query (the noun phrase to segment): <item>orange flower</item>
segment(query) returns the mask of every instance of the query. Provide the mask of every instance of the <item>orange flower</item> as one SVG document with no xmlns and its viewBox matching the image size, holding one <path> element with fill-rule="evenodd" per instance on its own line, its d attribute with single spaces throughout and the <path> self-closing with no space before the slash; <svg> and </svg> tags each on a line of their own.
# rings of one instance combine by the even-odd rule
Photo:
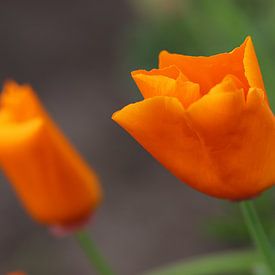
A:
<svg viewBox="0 0 275 275">
<path fill-rule="evenodd" d="M 145 100 L 127 106 L 114 114 L 112 118 L 135 138 L 140 144 L 177 177 L 199 191 L 215 197 L 236 200 L 252 197 L 273 185 L 275 181 L 275 123 L 273 115 L 268 105 L 264 85 L 251 38 L 249 36 L 242 45 L 230 52 L 207 57 L 195 57 L 169 53 L 165 51 L 161 52 L 159 58 L 159 68 L 149 71 L 139 70 L 131 73 Z"/>
<path fill-rule="evenodd" d="M 55 226 L 62 226 L 76 224 L 88 217 L 101 200 L 101 190 L 96 175 L 82 159 L 51 119 L 43 108 L 31 87 L 24 85 L 20 86 L 13 82 L 9 82 L 4 86 L 4 90 L 0 98 L 1 105 L 0 112 L 0 164 L 6 175 L 10 180 L 24 205 L 33 218 L 42 223 Z"/>
</svg>

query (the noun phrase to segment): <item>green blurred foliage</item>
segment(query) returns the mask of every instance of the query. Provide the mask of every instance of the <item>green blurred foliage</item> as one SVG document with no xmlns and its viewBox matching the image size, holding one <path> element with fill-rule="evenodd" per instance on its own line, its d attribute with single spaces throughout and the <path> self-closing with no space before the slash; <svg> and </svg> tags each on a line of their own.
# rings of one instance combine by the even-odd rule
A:
<svg viewBox="0 0 275 275">
<path fill-rule="evenodd" d="M 229 203 L 225 202 L 223 206 L 224 208 L 223 214 L 220 215 L 207 220 L 204 225 L 202 231 L 212 237 L 226 244 L 237 246 L 242 245 L 242 246 L 251 244 L 250 236 L 249 235 L 241 213 L 239 207 L 238 203 Z M 265 193 L 261 196 L 255 200 L 258 213 L 268 235 L 271 241 L 275 246 L 275 222 L 274 218 L 275 200 L 274 191 L 270 190 Z"/>
<path fill-rule="evenodd" d="M 275 71 L 275 1 L 270 0 L 178 0 L 131 0 L 138 18 L 134 25 L 128 26 L 127 35 L 127 47 L 128 57 L 125 64 L 131 64 L 128 71 L 138 68 L 150 69 L 157 66 L 159 52 L 164 49 L 173 52 L 195 55 L 210 55 L 231 50 L 242 43 L 247 35 L 252 36 L 261 68 L 271 106 L 275 111 L 275 80 L 273 75 Z M 226 243 L 239 245 L 248 243 L 249 237 L 237 204 L 231 204 L 225 203 L 225 211 L 223 216 L 217 217 L 208 223 L 204 229 L 214 237 Z M 268 233 L 275 243 L 275 225 L 274 212 L 275 206 L 274 191 L 267 192 L 257 200 L 258 210 Z"/>
</svg>

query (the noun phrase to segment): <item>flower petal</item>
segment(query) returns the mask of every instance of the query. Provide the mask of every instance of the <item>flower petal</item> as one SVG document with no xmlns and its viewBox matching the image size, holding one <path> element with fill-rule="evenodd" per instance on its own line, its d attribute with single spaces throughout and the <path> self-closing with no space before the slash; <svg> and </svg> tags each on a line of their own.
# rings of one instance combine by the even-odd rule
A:
<svg viewBox="0 0 275 275">
<path fill-rule="evenodd" d="M 156 96 L 169 95 L 174 93 L 176 86 L 176 82 L 175 80 L 165 76 L 161 75 L 156 75 L 138 74 L 134 74 L 133 77 L 141 93 L 145 99 L 148 98 Z"/>
<path fill-rule="evenodd" d="M 191 82 L 180 72 L 176 80 L 160 74 L 159 75 L 153 74 L 148 74 L 148 72 L 144 74 L 143 71 L 138 71 L 139 73 L 134 72 L 132 75 L 140 91 L 145 99 L 156 96 L 169 96 L 178 98 L 185 108 L 186 108 L 191 104 L 200 98 L 200 89 L 198 84 Z M 160 70 L 154 70 L 157 72 Z"/>
<path fill-rule="evenodd" d="M 168 77 L 176 80 L 179 75 L 180 71 L 176 66 L 172 65 L 167 67 L 166 67 L 162 69 L 153 69 L 149 71 L 145 70 L 138 70 L 131 72 L 132 77 L 134 78 L 134 76 L 138 74 L 149 75 L 160 75 Z"/>
<path fill-rule="evenodd" d="M 189 121 L 186 117 L 184 109 L 178 99 L 170 97 L 154 97 L 134 104 L 130 104 L 114 114 L 112 118 L 141 144 L 144 148 L 177 177 L 197 189 L 205 193 L 219 195 L 213 186 L 217 180 L 215 175 L 209 167 L 210 162 L 207 155 L 202 150 L 201 142 L 197 135 L 189 125 Z"/>
<path fill-rule="evenodd" d="M 243 61 L 245 73 L 247 79 L 250 86 L 251 87 L 255 87 L 261 89 L 265 91 L 264 83 L 262 77 L 262 76 L 257 58 L 251 37 L 247 37 L 245 41 L 245 48 Z"/>
<path fill-rule="evenodd" d="M 15 123 L 5 122 L 7 121 L 1 123 L 0 121 L 1 128 L 0 135 L 0 151 L 2 152 L 6 152 L 9 150 L 13 150 L 18 146 L 23 146 L 23 144 L 28 144 L 26 143 L 32 142 L 32 137 L 36 135 L 40 130 L 43 125 L 43 120 L 40 118 L 35 118 L 22 123 Z"/>
<path fill-rule="evenodd" d="M 220 183 L 220 187 L 224 189 L 224 195 L 231 199 L 241 199 L 251 197 L 272 186 L 275 181 L 275 172 L 273 166 L 275 162 L 275 123 L 273 115 L 264 101 L 264 91 L 257 89 L 250 89 L 247 98 L 247 102 L 244 101 L 244 97 L 240 91 L 210 93 L 191 106 L 188 111 L 188 116 L 192 125 L 203 142 L 205 151 L 211 160 L 213 173 L 218 175 Z"/>
<path fill-rule="evenodd" d="M 200 92 L 200 88 L 199 84 L 191 82 L 192 81 L 186 81 L 186 77 L 181 74 L 180 74 L 176 81 L 176 85 L 173 96 L 177 97 L 180 101 L 184 107 L 184 108 L 188 108 L 192 103 L 197 101 L 201 96 Z"/>
<path fill-rule="evenodd" d="M 98 180 L 93 170 L 89 168 L 85 162 L 63 134 L 43 109 L 34 92 L 27 86 L 20 86 L 14 83 L 9 83 L 0 99 L 2 104 L 2 108 L 0 112 L 0 161 L 1 167 L 11 182 L 29 213 L 37 220 L 45 224 L 66 226 L 68 224 L 73 224 L 78 222 L 89 216 L 91 212 L 100 201 L 102 195 Z"/>
<path fill-rule="evenodd" d="M 238 88 L 238 81 L 232 76 L 227 76 L 221 83 L 212 88 L 208 94 L 203 96 L 200 100 L 196 101 L 188 110 L 188 116 L 192 117 L 192 122 L 196 128 L 205 133 L 205 135 L 215 135 L 215 131 L 224 132 L 228 131 L 229 127 L 231 129 L 238 121 L 240 114 L 244 110 L 245 100 L 243 90 Z"/>
<path fill-rule="evenodd" d="M 252 41 L 250 37 L 247 37 L 243 44 L 239 47 L 228 53 L 224 53 L 211 56 L 202 56 L 196 57 L 177 54 L 172 54 L 165 51 L 161 51 L 159 58 L 159 66 L 161 69 L 168 66 L 174 65 L 180 69 L 187 77 L 191 81 L 200 84 L 201 92 L 205 94 L 215 85 L 221 82 L 224 77 L 229 74 L 234 75 L 243 83 L 243 87 L 246 93 L 250 87 L 256 87 L 264 90 L 264 87 L 261 74 L 256 55 L 254 50 Z"/>
</svg>

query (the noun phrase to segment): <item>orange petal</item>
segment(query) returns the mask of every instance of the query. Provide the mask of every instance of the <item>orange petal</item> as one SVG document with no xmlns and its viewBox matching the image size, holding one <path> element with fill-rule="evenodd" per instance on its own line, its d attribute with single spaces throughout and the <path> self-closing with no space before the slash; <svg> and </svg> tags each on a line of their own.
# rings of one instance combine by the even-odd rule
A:
<svg viewBox="0 0 275 275">
<path fill-rule="evenodd" d="M 176 85 L 173 96 L 177 97 L 183 105 L 186 109 L 187 108 L 193 103 L 198 100 L 201 96 L 200 92 L 200 88 L 199 84 L 188 81 L 186 81 L 186 77 L 181 74 L 180 74 L 176 81 Z"/>
<path fill-rule="evenodd" d="M 4 112 L 9 112 L 16 117 L 12 120 L 8 118 L 0 120 L 0 163 L 2 168 L 16 190 L 18 195 L 29 213 L 37 220 L 42 223 L 52 225 L 63 225 L 75 223 L 89 216 L 94 208 L 101 201 L 101 190 L 95 173 L 88 166 L 77 152 L 45 112 L 33 92 L 26 91 L 24 85 L 21 91 L 21 86 L 17 86 L 11 94 L 5 93 L 1 101 L 5 103 Z M 33 107 L 34 113 L 24 112 L 24 109 L 28 109 L 28 103 Z"/>
<path fill-rule="evenodd" d="M 134 78 L 134 76 L 138 74 L 149 75 L 160 75 L 168 77 L 173 79 L 177 79 L 177 76 L 178 78 L 180 72 L 178 68 L 176 66 L 172 65 L 161 69 L 153 69 L 149 71 L 145 70 L 138 70 L 131 72 L 132 77 Z"/>
<path fill-rule="evenodd" d="M 134 104 L 130 104 L 114 114 L 112 118 L 131 135 L 150 153 L 161 163 L 176 176 L 193 187 L 209 194 L 219 194 L 219 190 L 212 189 L 212 187 L 208 186 L 208 182 L 217 182 L 215 174 L 211 174 L 212 170 L 209 169 L 210 162 L 207 155 L 202 150 L 201 142 L 198 136 L 190 127 L 189 122 L 186 118 L 184 109 L 177 98 L 167 97 L 154 97 Z"/>
<path fill-rule="evenodd" d="M 251 87 L 255 87 L 261 89 L 265 91 L 264 83 L 262 77 L 262 76 L 257 58 L 251 37 L 247 37 L 245 41 L 245 48 L 243 61 L 245 73 L 247 79 L 250 86 Z"/>
<path fill-rule="evenodd" d="M 3 150 L 7 151 L 10 150 L 14 150 L 15 147 L 19 145 L 20 146 L 25 143 L 32 142 L 32 137 L 36 135 L 40 130 L 43 125 L 43 120 L 40 118 L 35 118 L 19 124 L 17 123 L 9 123 L 11 122 L 0 123 L 1 130 L 0 131 L 0 143 L 3 148 Z"/>
<path fill-rule="evenodd" d="M 193 124 L 197 130 L 204 132 L 206 134 L 215 135 L 214 131 L 227 131 L 236 124 L 238 119 L 240 115 L 243 111 L 245 106 L 245 99 L 243 89 L 239 87 L 239 80 L 233 76 L 229 75 L 224 78 L 222 82 L 213 87 L 207 95 L 205 95 L 191 106 L 188 111 L 188 114 L 192 119 Z"/>
<path fill-rule="evenodd" d="M 179 68 L 188 79 L 195 83 L 199 83 L 202 93 L 205 94 L 215 85 L 221 82 L 224 77 L 229 74 L 234 75 L 240 80 L 246 93 L 250 87 L 255 87 L 264 89 L 262 78 L 256 55 L 253 46 L 251 38 L 247 37 L 243 44 L 239 47 L 228 53 L 219 54 L 207 57 L 203 56 L 196 57 L 177 54 L 172 54 L 165 51 L 161 51 L 159 58 L 159 66 L 161 69 L 169 66 L 174 65 Z"/>
<path fill-rule="evenodd" d="M 188 115 L 190 115 L 192 119 L 192 122 L 199 131 L 202 131 L 206 134 L 215 135 L 214 131 L 220 131 L 218 132 L 228 131 L 228 128 L 232 128 L 235 124 L 244 108 L 245 102 L 244 94 L 242 90 L 237 87 L 235 77 L 227 76 L 221 83 L 217 85 L 206 95 L 196 102 L 188 109 Z M 219 140 L 215 141 L 219 143 Z"/>
<path fill-rule="evenodd" d="M 179 74 L 176 80 L 160 74 L 154 74 L 142 73 L 142 71 L 138 71 L 139 73 L 134 72 L 132 75 L 140 91 L 145 99 L 156 96 L 169 96 L 178 98 L 185 108 L 186 108 L 195 101 L 201 97 L 200 92 L 199 85 L 195 83 L 190 82 L 182 73 Z M 157 72 L 160 70 L 154 70 Z"/>
<path fill-rule="evenodd" d="M 44 110 L 35 93 L 29 85 L 20 85 L 13 81 L 9 81 L 5 83 L 2 94 L 0 99 L 1 105 L 1 114 L 4 111 L 8 111 L 10 115 L 11 119 L 18 121 L 24 121 L 30 119 L 39 115 L 40 116 L 44 114 Z"/>
<path fill-rule="evenodd" d="M 188 111 L 188 115 L 191 124 L 202 140 L 205 151 L 212 163 L 212 172 L 219 176 L 220 193 L 218 197 L 223 197 L 231 199 L 241 199 L 251 197 L 256 195 L 273 185 L 275 181 L 275 173 L 274 169 L 275 157 L 275 123 L 273 115 L 264 101 L 264 91 L 257 89 L 250 89 L 245 103 L 242 93 L 239 91 L 226 92 L 218 91 L 210 93 L 191 106 Z M 222 85 L 218 86 L 222 89 Z"/>
<path fill-rule="evenodd" d="M 138 74 L 134 74 L 133 77 L 140 91 L 144 98 L 148 98 L 156 96 L 169 95 L 174 93 L 176 86 L 176 82 L 175 80 L 165 76 L 161 75 L 156 75 Z"/>
</svg>

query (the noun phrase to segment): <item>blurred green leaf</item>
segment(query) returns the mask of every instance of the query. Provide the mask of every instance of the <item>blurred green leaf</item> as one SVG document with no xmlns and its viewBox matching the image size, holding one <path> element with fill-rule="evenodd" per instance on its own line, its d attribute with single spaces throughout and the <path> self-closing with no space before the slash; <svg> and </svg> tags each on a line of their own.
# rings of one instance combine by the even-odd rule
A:
<svg viewBox="0 0 275 275">
<path fill-rule="evenodd" d="M 222 253 L 210 255 L 205 255 L 205 256 L 187 260 L 173 264 L 169 266 L 158 268 L 157 270 L 146 273 L 145 275 L 218 275 L 235 274 L 233 275 L 242 274 L 251 274 L 252 271 L 257 270 L 265 271 L 264 275 L 267 275 L 267 273 L 263 266 L 261 262 L 258 254 L 253 251 L 231 251 L 233 252 Z"/>
<path fill-rule="evenodd" d="M 208 219 L 203 227 L 203 231 L 207 233 L 214 238 L 226 244 L 235 245 L 246 245 L 251 242 L 248 234 L 247 229 L 242 216 L 239 209 L 238 205 L 231 203 L 224 203 L 224 213 L 211 219 Z M 271 241 L 275 244 L 275 222 L 274 215 L 275 203 L 274 194 L 273 190 L 271 190 L 255 200 L 258 214 L 262 221 L 264 227 Z"/>
</svg>

